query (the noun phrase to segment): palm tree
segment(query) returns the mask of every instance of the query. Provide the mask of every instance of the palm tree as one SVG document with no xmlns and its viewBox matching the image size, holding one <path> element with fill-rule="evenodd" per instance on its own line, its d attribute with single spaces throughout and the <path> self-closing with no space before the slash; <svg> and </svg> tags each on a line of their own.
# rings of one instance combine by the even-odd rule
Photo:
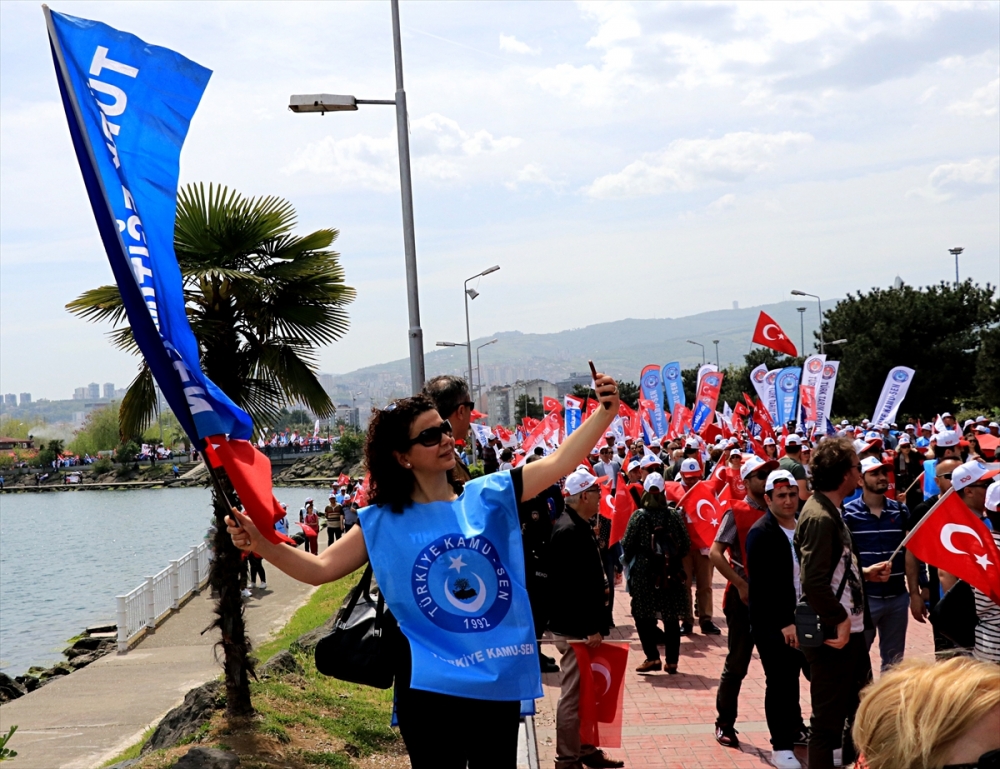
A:
<svg viewBox="0 0 1000 769">
<path fill-rule="evenodd" d="M 301 402 L 323 419 L 336 409 L 316 378 L 316 347 L 336 341 L 348 330 L 346 306 L 355 299 L 355 290 L 345 285 L 338 253 L 329 249 L 339 232 L 326 228 L 301 237 L 291 234 L 297 218 L 289 202 L 275 197 L 248 199 L 222 186 L 189 185 L 179 192 L 173 245 L 181 271 L 188 318 L 200 345 L 202 369 L 216 385 L 251 416 L 257 431 L 274 424 L 284 406 Z M 221 523 L 229 507 L 213 490 L 214 509 L 219 523 L 210 583 L 218 595 L 215 625 L 221 632 L 227 690 L 227 714 L 232 717 L 249 716 L 253 711 L 248 687 L 254 668 L 246 636 L 240 587 L 242 560 Z M 112 322 L 111 340 L 117 347 L 138 354 L 118 288 L 112 284 L 87 291 L 66 306 L 69 311 L 92 322 Z M 120 405 L 119 425 L 123 440 L 141 434 L 155 417 L 157 404 L 152 373 L 144 360 Z M 235 499 L 231 485 L 223 478 L 225 492 Z"/>
</svg>

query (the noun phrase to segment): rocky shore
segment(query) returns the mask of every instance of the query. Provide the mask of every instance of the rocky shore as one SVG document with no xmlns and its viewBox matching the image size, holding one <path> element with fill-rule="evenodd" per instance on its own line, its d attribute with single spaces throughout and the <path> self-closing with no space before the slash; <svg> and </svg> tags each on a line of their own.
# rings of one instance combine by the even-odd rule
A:
<svg viewBox="0 0 1000 769">
<path fill-rule="evenodd" d="M 31 666 L 26 673 L 13 678 L 0 672 L 0 704 L 13 700 L 32 692 L 59 677 L 67 675 L 92 663 L 101 657 L 115 650 L 117 646 L 117 625 L 112 624 L 89 627 L 63 651 L 66 661 L 59 662 L 49 668 Z"/>
</svg>

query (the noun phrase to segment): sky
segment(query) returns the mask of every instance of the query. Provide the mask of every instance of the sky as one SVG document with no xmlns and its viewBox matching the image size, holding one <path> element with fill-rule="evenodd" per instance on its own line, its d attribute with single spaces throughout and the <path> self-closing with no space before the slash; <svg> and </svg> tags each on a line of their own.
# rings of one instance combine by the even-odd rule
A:
<svg viewBox="0 0 1000 769">
<path fill-rule="evenodd" d="M 472 337 L 513 330 L 544 333 L 624 318 L 678 317 L 716 309 L 782 301 L 795 288 L 830 299 L 902 279 L 916 286 L 954 279 L 953 246 L 963 246 L 959 275 L 998 285 L 1000 273 L 1000 3 L 964 3 L 402 2 L 403 63 L 409 114 L 421 319 L 426 345 L 464 338 L 463 280 L 496 263 L 502 269 L 473 283 L 481 294 L 470 306 Z M 334 226 L 348 284 L 356 288 L 349 333 L 319 354 L 320 370 L 338 373 L 407 356 L 407 317 L 394 108 L 364 105 L 357 112 L 295 115 L 286 109 L 290 94 L 339 93 L 366 99 L 394 98 L 390 3 L 175 3 L 75 2 L 52 9 L 103 22 L 190 57 L 214 72 L 190 130 L 181 161 L 181 183 L 215 181 L 249 196 L 279 195 L 298 211 L 298 232 Z M 63 306 L 88 288 L 111 282 L 60 104 L 39 3 L 7 0 L 0 4 L 0 390 L 60 400 L 91 381 L 125 386 L 135 375 L 137 360 L 110 347 L 104 327 L 70 316 Z"/>
</svg>

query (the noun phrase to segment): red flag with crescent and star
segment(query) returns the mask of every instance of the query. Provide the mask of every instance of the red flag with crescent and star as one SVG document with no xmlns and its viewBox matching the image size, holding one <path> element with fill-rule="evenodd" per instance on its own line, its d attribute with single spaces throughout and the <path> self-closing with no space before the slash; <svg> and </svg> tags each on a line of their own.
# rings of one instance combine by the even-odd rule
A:
<svg viewBox="0 0 1000 769">
<path fill-rule="evenodd" d="M 721 521 L 725 505 L 717 499 L 713 489 L 713 481 L 704 479 L 693 486 L 678 503 L 678 507 L 684 512 L 689 534 L 691 538 L 693 547 L 704 548 L 709 548 L 713 543 Z"/>
<path fill-rule="evenodd" d="M 558 399 L 547 396 L 543 397 L 543 409 L 547 414 L 553 411 L 562 412 L 562 405 Z"/>
<path fill-rule="evenodd" d="M 579 715 L 581 743 L 598 747 L 620 747 L 623 707 L 624 679 L 628 661 L 628 643 L 604 643 L 593 649 L 580 642 L 570 643 L 575 652 L 580 673 L 579 696 Z"/>
<path fill-rule="evenodd" d="M 905 546 L 919 560 L 942 569 L 963 580 L 987 595 L 996 603 L 1000 605 L 1000 552 L 985 524 L 979 519 L 955 493 L 949 491 L 925 516 L 904 542 Z"/>
<path fill-rule="evenodd" d="M 798 354 L 796 347 L 776 322 L 768 315 L 761 310 L 756 326 L 752 341 L 757 344 L 794 357 Z"/>
</svg>

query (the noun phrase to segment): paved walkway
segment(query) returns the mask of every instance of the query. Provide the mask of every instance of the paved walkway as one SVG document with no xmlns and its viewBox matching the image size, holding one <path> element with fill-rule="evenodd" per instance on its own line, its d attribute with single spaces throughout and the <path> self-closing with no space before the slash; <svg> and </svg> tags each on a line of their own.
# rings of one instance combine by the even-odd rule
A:
<svg viewBox="0 0 1000 769">
<path fill-rule="evenodd" d="M 218 631 L 200 632 L 211 624 L 213 603 L 206 588 L 161 624 L 159 628 L 126 654 L 109 654 L 88 666 L 0 707 L 0 729 L 4 734 L 13 723 L 19 727 L 9 747 L 17 751 L 17 769 L 93 769 L 135 743 L 149 727 L 182 701 L 186 691 L 218 676 L 222 671 L 213 654 Z M 246 604 L 246 624 L 252 641 L 256 646 L 282 627 L 316 588 L 292 580 L 274 568 L 267 568 L 269 590 L 257 592 Z"/>
<path fill-rule="evenodd" d="M 703 636 L 697 629 L 692 637 L 682 638 L 679 675 L 658 674 L 639 676 L 633 669 L 645 659 L 629 611 L 629 597 L 620 585 L 616 591 L 614 616 L 617 626 L 608 640 L 624 640 L 630 643 L 629 666 L 625 684 L 622 747 L 607 749 L 612 756 L 626 761 L 626 767 L 668 769 L 708 769 L 759 768 L 769 766 L 770 746 L 763 705 L 764 687 L 763 670 L 755 653 L 740 696 L 737 728 L 741 742 L 740 750 L 724 748 L 714 740 L 715 697 L 726 653 L 726 626 L 721 611 L 724 582 L 717 581 L 714 586 L 715 622 L 724 630 L 721 636 Z M 559 695 L 558 674 L 546 674 L 544 678 L 545 698 L 539 701 L 536 723 L 540 765 L 544 769 L 553 766 L 555 755 L 555 710 Z M 933 642 L 929 624 L 917 624 L 911 620 L 908 628 L 906 656 L 933 656 Z M 807 720 L 810 712 L 808 682 L 801 679 L 800 695 L 804 716 Z M 873 670 L 879 670 L 877 639 L 873 647 Z M 805 748 L 795 751 L 803 765 L 807 766 Z M 545 653 L 558 658 L 553 645 L 542 646 Z"/>
</svg>

